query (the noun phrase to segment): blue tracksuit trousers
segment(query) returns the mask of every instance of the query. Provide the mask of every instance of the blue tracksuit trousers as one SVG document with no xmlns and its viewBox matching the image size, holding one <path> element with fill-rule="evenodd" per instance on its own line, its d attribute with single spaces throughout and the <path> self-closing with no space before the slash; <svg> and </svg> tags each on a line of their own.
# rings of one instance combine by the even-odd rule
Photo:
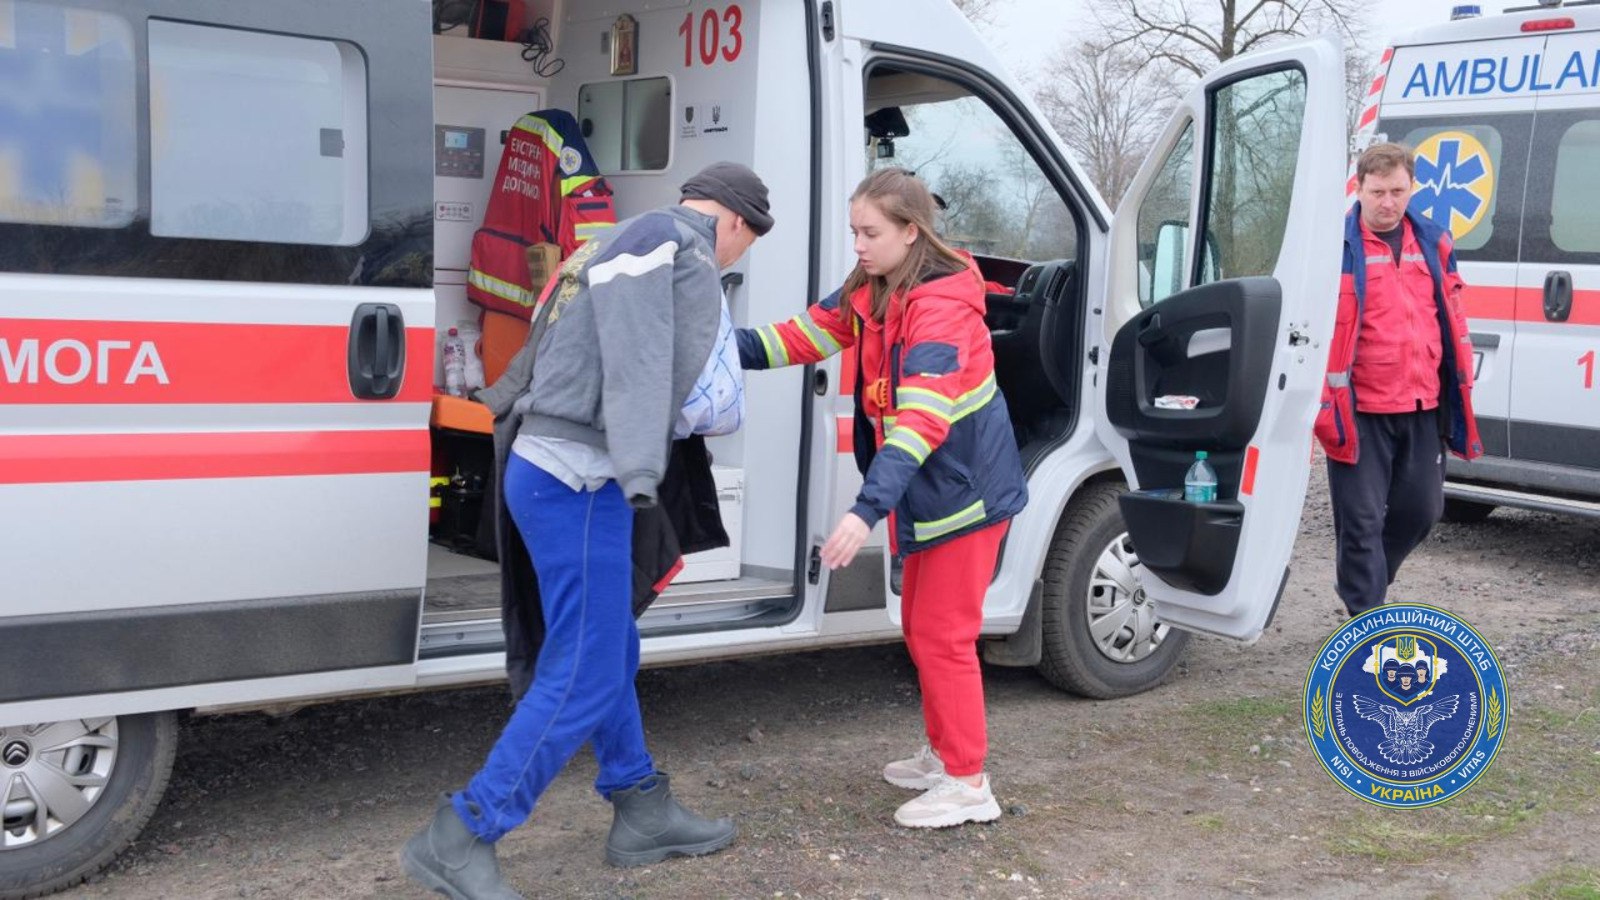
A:
<svg viewBox="0 0 1600 900">
<path fill-rule="evenodd" d="M 634 683 L 639 661 L 639 638 L 631 608 L 631 537 L 633 513 L 614 480 L 597 491 L 574 491 L 540 468 L 513 454 L 509 459 L 504 488 L 509 512 L 530 552 L 539 585 L 546 631 L 530 689 L 521 699 L 479 773 L 453 799 L 455 809 L 472 832 L 485 841 L 495 841 L 530 817 L 538 797 L 585 742 L 591 742 L 600 767 L 595 787 L 605 798 L 656 773 L 646 746 Z"/>
</svg>

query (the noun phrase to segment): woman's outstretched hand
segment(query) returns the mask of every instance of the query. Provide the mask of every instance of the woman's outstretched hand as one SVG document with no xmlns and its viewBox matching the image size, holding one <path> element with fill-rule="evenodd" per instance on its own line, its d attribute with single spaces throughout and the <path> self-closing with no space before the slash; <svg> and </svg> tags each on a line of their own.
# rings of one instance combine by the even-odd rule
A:
<svg viewBox="0 0 1600 900">
<path fill-rule="evenodd" d="M 849 565 L 868 538 L 871 529 L 860 517 L 853 513 L 847 513 L 840 521 L 821 550 L 821 562 L 830 569 L 837 569 Z"/>
</svg>

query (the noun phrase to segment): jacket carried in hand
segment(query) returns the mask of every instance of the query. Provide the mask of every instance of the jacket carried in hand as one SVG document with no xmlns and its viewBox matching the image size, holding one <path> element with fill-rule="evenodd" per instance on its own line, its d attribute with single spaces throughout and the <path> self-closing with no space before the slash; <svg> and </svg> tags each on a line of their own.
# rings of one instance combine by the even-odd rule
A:
<svg viewBox="0 0 1600 900">
<path fill-rule="evenodd" d="M 856 451 L 865 479 L 852 511 L 870 526 L 894 511 L 898 552 L 918 552 L 1015 516 L 1027 503 L 1026 483 L 1005 401 L 996 384 L 990 335 L 983 319 L 985 298 L 981 275 L 971 263 L 960 271 L 928 279 L 893 301 L 882 325 L 871 320 L 871 286 L 864 286 L 845 299 L 838 290 L 787 322 L 739 331 L 741 362 L 747 370 L 816 362 L 852 346 L 857 348 Z"/>
<path fill-rule="evenodd" d="M 1464 283 L 1459 275 L 1450 232 L 1430 220 L 1408 210 L 1405 216 L 1432 281 L 1441 345 L 1439 406 L 1445 442 L 1452 452 L 1469 460 L 1484 453 L 1471 404 L 1474 358 L 1461 299 Z M 1360 206 L 1356 203 L 1346 217 L 1341 288 L 1321 404 L 1314 431 L 1330 460 L 1354 465 L 1360 453 L 1354 416 L 1357 409 L 1356 386 L 1351 376 L 1360 353 L 1361 326 L 1371 291 L 1378 288 L 1370 282 Z M 1375 259 L 1371 265 L 1392 265 L 1392 259 Z"/>
</svg>

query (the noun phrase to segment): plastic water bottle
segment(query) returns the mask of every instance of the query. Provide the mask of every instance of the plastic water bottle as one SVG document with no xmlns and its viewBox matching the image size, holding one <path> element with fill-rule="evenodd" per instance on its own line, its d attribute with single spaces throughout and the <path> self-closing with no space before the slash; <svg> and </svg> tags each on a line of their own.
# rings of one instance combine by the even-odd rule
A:
<svg viewBox="0 0 1600 900">
<path fill-rule="evenodd" d="M 1195 451 L 1195 461 L 1188 470 L 1185 476 L 1184 498 L 1186 502 L 1197 503 L 1207 503 L 1216 501 L 1218 479 L 1213 469 L 1207 461 L 1208 455 L 1206 451 Z"/>
<path fill-rule="evenodd" d="M 474 328 L 458 328 L 465 348 L 464 361 L 464 379 L 466 392 L 469 397 L 472 391 L 485 387 L 485 375 L 482 362 L 477 351 L 480 333 Z"/>
<path fill-rule="evenodd" d="M 467 352 L 466 347 L 456 328 L 452 327 L 449 330 L 443 346 L 444 385 L 446 393 L 459 397 L 466 395 L 465 365 Z"/>
</svg>

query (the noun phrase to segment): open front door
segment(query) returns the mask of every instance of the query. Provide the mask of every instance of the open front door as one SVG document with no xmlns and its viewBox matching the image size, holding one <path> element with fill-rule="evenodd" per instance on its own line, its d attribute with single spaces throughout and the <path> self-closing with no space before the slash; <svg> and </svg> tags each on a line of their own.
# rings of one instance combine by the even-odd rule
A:
<svg viewBox="0 0 1600 900">
<path fill-rule="evenodd" d="M 1213 72 L 1181 102 L 1160 144 L 1121 203 L 1113 224 L 1104 324 L 1109 353 L 1097 380 L 1096 430 L 1135 489 L 1121 499 L 1129 534 L 1145 571 L 1142 583 L 1162 619 L 1183 628 L 1250 641 L 1261 634 L 1281 594 L 1305 496 L 1312 434 L 1339 286 L 1346 143 L 1342 50 L 1333 39 L 1317 39 L 1237 60 Z M 1197 451 L 1206 451 L 1219 481 L 1215 502 L 1186 503 L 1181 490 Z"/>
</svg>

